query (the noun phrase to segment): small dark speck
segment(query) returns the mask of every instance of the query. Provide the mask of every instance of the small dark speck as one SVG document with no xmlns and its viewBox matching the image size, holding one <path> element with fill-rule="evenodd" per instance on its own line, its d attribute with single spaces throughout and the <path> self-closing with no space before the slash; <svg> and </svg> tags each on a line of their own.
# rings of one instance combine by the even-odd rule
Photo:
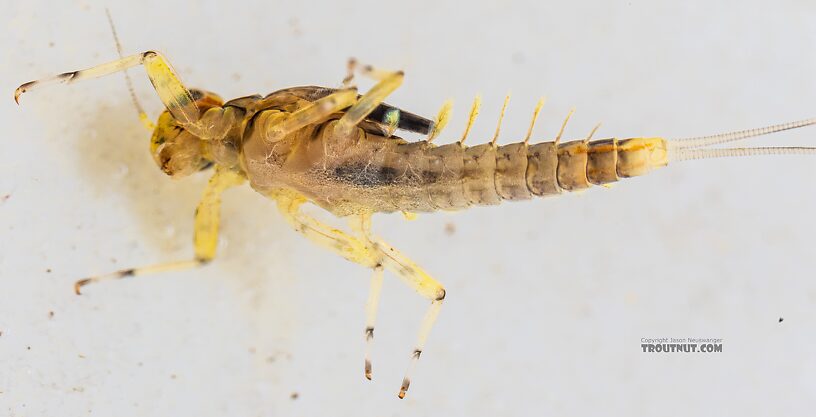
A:
<svg viewBox="0 0 816 417">
<path fill-rule="evenodd" d="M 177 376 L 176 374 L 172 374 L 171 373 L 170 378 L 175 380 L 176 378 L 177 380 Z"/>
<path fill-rule="evenodd" d="M 294 392 L 290 394 L 290 398 L 291 400 L 295 400 L 299 398 L 299 394 L 298 392 Z"/>
<path fill-rule="evenodd" d="M 242 78 L 241 74 L 237 73 L 233 73 L 231 76 L 232 80 L 236 82 L 240 81 Z"/>
<path fill-rule="evenodd" d="M 1 197 L 0 198 L 0 202 L 6 202 L 11 196 L 11 194 L 6 194 Z"/>
<path fill-rule="evenodd" d="M 53 271 L 51 270 L 53 269 L 50 268 L 46 269 L 47 274 L 48 273 L 50 273 Z"/>
<path fill-rule="evenodd" d="M 52 41 L 48 43 L 49 48 L 50 47 L 54 47 L 55 45 L 56 44 Z"/>
<path fill-rule="evenodd" d="M 87 357 L 81 354 L 78 354 L 78 356 L 80 359 L 84 359 Z"/>
<path fill-rule="evenodd" d="M 48 318 L 51 319 L 53 318 L 55 314 L 54 311 L 49 311 L 48 314 Z"/>
<path fill-rule="evenodd" d="M 444 230 L 446 234 L 450 236 L 454 235 L 456 231 L 456 227 L 455 223 L 451 222 L 449 222 L 445 224 L 445 226 Z"/>
<path fill-rule="evenodd" d="M 31 350 L 31 347 L 29 346 L 26 347 L 27 350 Z"/>
<path fill-rule="evenodd" d="M 784 321 L 784 318 L 783 317 L 779 317 L 778 322 L 780 323 Z"/>
</svg>

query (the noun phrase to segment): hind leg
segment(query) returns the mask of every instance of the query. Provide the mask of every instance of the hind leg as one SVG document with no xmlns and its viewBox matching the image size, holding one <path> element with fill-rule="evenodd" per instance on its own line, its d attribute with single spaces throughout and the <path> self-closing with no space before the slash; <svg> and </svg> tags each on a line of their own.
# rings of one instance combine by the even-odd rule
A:
<svg viewBox="0 0 816 417">
<path fill-rule="evenodd" d="M 350 225 L 360 237 L 353 237 L 341 231 L 321 223 L 315 219 L 302 213 L 299 208 L 307 200 L 300 196 L 284 194 L 270 195 L 278 202 L 278 206 L 285 219 L 298 231 L 317 244 L 334 252 L 351 261 L 370 268 L 374 271 L 366 311 L 366 324 L 365 333 L 368 353 L 373 336 L 373 332 L 382 281 L 382 270 L 386 269 L 394 273 L 422 296 L 432 301 L 421 323 L 416 345 L 412 351 L 409 364 L 399 392 L 399 397 L 403 398 L 410 384 L 412 371 L 421 354 L 428 336 L 440 310 L 445 294 L 443 286 L 431 277 L 419 266 L 386 243 L 370 235 L 370 214 L 350 217 Z M 367 379 L 371 377 L 371 364 L 367 353 L 365 368 Z"/>
<path fill-rule="evenodd" d="M 396 275 L 419 294 L 431 302 L 420 325 L 415 346 L 411 353 L 409 363 L 398 396 L 403 399 L 411 383 L 411 376 L 423 350 L 428 337 L 440 311 L 446 292 L 443 286 L 407 257 L 385 242 L 370 235 L 369 218 L 365 216 L 358 224 L 362 225 L 358 229 L 364 234 L 365 238 L 377 252 L 376 256 L 382 266 Z M 373 317 L 369 316 L 372 321 L 371 328 L 373 333 Z M 375 298 L 379 295 L 372 295 L 369 299 Z M 372 294 L 374 286 L 372 282 Z M 375 302 L 373 308 L 377 308 Z"/>
</svg>

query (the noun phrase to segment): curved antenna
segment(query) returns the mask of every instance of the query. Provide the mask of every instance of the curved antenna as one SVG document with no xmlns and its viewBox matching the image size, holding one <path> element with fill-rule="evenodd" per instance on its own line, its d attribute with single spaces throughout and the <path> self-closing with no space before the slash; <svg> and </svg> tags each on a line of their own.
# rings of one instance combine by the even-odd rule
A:
<svg viewBox="0 0 816 417">
<path fill-rule="evenodd" d="M 149 129 L 151 130 L 155 129 L 155 125 L 150 121 L 146 113 L 138 100 L 137 96 L 136 96 L 132 81 L 126 69 L 125 68 L 124 73 L 127 86 L 133 103 L 138 113 L 140 121 Z M 115 27 L 109 8 L 105 8 L 106 15 L 110 26 L 119 58 L 123 59 L 122 49 Z"/>
</svg>

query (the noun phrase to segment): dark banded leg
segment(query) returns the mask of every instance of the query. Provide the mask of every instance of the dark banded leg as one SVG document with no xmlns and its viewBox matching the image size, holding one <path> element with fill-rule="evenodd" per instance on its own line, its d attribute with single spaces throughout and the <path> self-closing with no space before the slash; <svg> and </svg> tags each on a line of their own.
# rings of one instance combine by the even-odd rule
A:
<svg viewBox="0 0 816 417">
<path fill-rule="evenodd" d="M 382 263 L 378 260 L 373 269 L 369 293 L 365 309 L 366 314 L 365 331 L 364 375 L 368 380 L 372 380 L 372 369 L 371 354 L 373 342 L 377 311 L 383 282 L 383 273 L 384 269 Z M 349 225 L 360 237 L 367 245 L 372 253 L 376 253 L 375 245 L 370 238 L 370 215 L 361 215 L 349 217 Z"/>
<path fill-rule="evenodd" d="M 421 323 L 417 338 L 417 343 L 412 351 L 409 364 L 399 392 L 399 397 L 403 399 L 410 384 L 412 373 L 424 347 L 426 340 L 437 317 L 446 294 L 442 285 L 411 260 L 383 241 L 370 235 L 369 216 L 365 215 L 351 218 L 351 224 L 358 234 L 363 233 L 363 239 L 355 237 L 324 224 L 300 211 L 300 206 L 307 201 L 305 197 L 289 192 L 268 195 L 276 200 L 283 217 L 298 231 L 315 243 L 357 264 L 374 269 L 375 276 L 372 281 L 372 290 L 369 297 L 370 302 L 367 307 L 367 317 L 375 317 L 376 305 L 379 298 L 379 269 L 386 269 L 399 277 L 418 293 L 432 302 Z M 373 338 L 373 319 L 367 322 L 365 335 L 367 339 Z"/>
<path fill-rule="evenodd" d="M 415 263 L 386 243 L 378 239 L 372 239 L 378 252 L 383 266 L 406 282 L 409 286 L 425 298 L 432 301 L 420 325 L 416 344 L 411 354 L 409 362 L 398 396 L 403 399 L 411 383 L 411 377 L 414 369 L 441 308 L 446 292 L 443 286 L 429 275 Z"/>
<path fill-rule="evenodd" d="M 368 380 L 372 380 L 371 346 L 372 347 L 374 335 L 374 329 L 376 321 L 376 315 L 383 282 L 383 266 L 379 264 L 374 267 L 371 281 L 369 294 L 366 307 L 365 342 L 364 372 L 365 376 Z"/>
<path fill-rule="evenodd" d="M 352 228 L 361 235 L 367 244 L 374 252 L 373 257 L 379 261 L 375 266 L 368 302 L 366 308 L 367 319 L 366 328 L 366 356 L 365 369 L 367 378 L 371 380 L 371 364 L 368 354 L 373 337 L 377 306 L 379 299 L 382 282 L 382 268 L 384 267 L 399 277 L 422 296 L 432 301 L 421 323 L 415 347 L 411 354 L 409 363 L 398 396 L 403 399 L 410 385 L 413 371 L 420 356 L 433 325 L 439 313 L 445 295 L 445 291 L 441 284 L 431 277 L 415 263 L 383 241 L 371 235 L 370 224 L 371 215 L 352 217 L 350 223 Z"/>
<path fill-rule="evenodd" d="M 194 232 L 194 239 L 195 258 L 191 260 L 176 261 L 135 268 L 125 269 L 108 274 L 81 279 L 75 283 L 74 289 L 77 294 L 81 294 L 81 288 L 91 283 L 128 278 L 143 275 L 194 268 L 205 264 L 215 257 L 219 231 L 221 194 L 228 188 L 242 183 L 245 179 L 239 174 L 217 167 L 215 172 L 209 181 L 201 201 L 196 210 Z"/>
<path fill-rule="evenodd" d="M 19 97 L 26 92 L 44 85 L 58 82 L 68 84 L 84 79 L 97 78 L 128 69 L 135 66 L 144 65 L 147 73 L 161 100 L 176 120 L 183 124 L 193 124 L 199 120 L 199 110 L 190 92 L 182 83 L 166 59 L 156 51 L 147 51 L 142 53 L 125 57 L 111 62 L 92 67 L 87 69 L 63 73 L 53 77 L 26 83 L 17 88 L 15 92 L 15 100 L 19 102 Z"/>
</svg>

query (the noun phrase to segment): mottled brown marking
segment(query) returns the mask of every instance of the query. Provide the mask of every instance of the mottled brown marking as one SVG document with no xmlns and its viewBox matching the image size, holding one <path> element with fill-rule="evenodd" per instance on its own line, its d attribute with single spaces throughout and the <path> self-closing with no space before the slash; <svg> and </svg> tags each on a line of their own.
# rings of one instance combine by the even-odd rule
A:
<svg viewBox="0 0 816 417">
<path fill-rule="evenodd" d="M 590 183 L 600 185 L 618 181 L 617 168 L 617 139 L 607 139 L 590 143 L 586 171 L 587 177 Z"/>
<path fill-rule="evenodd" d="M 496 192 L 495 180 L 496 158 L 496 148 L 490 144 L 483 144 L 465 149 L 463 161 L 464 161 L 464 169 L 463 182 L 465 198 L 472 205 L 494 205 L 499 204 L 501 200 L 499 196 Z"/>
<path fill-rule="evenodd" d="M 435 208 L 443 210 L 461 209 L 467 207 L 468 203 L 465 197 L 463 186 L 464 158 L 464 148 L 457 143 L 453 143 L 427 149 L 428 169 L 437 172 L 439 175 L 436 182 L 426 185 L 431 203 Z"/>
<path fill-rule="evenodd" d="M 571 191 L 587 188 L 591 185 L 587 178 L 587 161 L 588 143 L 583 140 L 579 140 L 560 144 L 558 148 L 558 160 L 557 177 L 560 188 Z"/>
<path fill-rule="evenodd" d="M 502 146 L 497 149 L 495 178 L 496 192 L 503 200 L 523 200 L 530 199 L 532 195 L 527 185 L 527 180 L 526 175 L 528 162 L 527 145 L 523 143 L 516 143 Z"/>
<path fill-rule="evenodd" d="M 533 195 L 540 196 L 544 196 L 560 194 L 562 190 L 558 184 L 557 175 L 558 160 L 557 145 L 551 141 L 537 144 L 528 147 L 528 160 L 526 176 L 526 180 L 528 188 Z"/>
</svg>

